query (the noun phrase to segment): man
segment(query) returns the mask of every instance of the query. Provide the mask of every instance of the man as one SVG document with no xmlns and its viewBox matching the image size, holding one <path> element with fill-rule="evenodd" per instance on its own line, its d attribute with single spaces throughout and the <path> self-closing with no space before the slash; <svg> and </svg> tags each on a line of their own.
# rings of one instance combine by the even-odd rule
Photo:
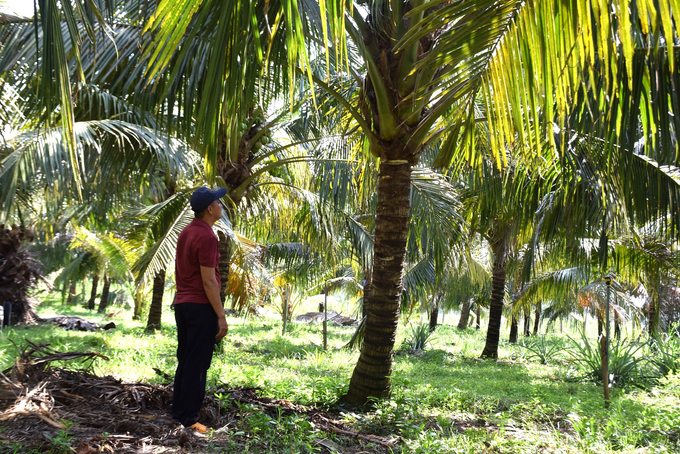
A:
<svg viewBox="0 0 680 454">
<path fill-rule="evenodd" d="M 178 337 L 177 357 L 178 365 L 175 375 L 172 410 L 172 417 L 185 426 L 202 433 L 207 432 L 207 427 L 198 422 L 198 414 L 201 408 L 205 394 L 207 370 L 210 366 L 215 344 L 227 334 L 228 328 L 224 311 L 220 298 L 220 286 L 218 241 L 211 227 L 221 218 L 222 210 L 219 199 L 226 194 L 226 189 L 222 188 L 212 191 L 205 187 L 195 190 L 190 199 L 190 204 L 195 214 L 195 218 L 179 235 L 176 254 L 176 281 L 177 291 L 174 306 Z"/>
</svg>

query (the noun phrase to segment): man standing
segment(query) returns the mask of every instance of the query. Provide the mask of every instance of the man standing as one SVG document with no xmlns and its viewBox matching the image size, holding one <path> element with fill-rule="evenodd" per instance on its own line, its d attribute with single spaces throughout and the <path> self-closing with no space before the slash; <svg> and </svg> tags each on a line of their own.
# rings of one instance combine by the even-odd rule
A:
<svg viewBox="0 0 680 454">
<path fill-rule="evenodd" d="M 221 218 L 222 210 L 219 199 L 226 194 L 226 189 L 222 188 L 212 191 L 205 187 L 195 190 L 190 199 L 190 204 L 195 214 L 195 218 L 179 235 L 176 254 L 176 282 L 177 290 L 174 306 L 178 337 L 177 357 L 178 363 L 174 383 L 172 417 L 185 426 L 202 433 L 207 432 L 207 427 L 198 422 L 198 414 L 201 408 L 205 394 L 207 371 L 210 366 L 215 344 L 227 334 L 228 328 L 224 311 L 220 298 L 220 286 L 218 241 L 211 227 Z"/>
</svg>

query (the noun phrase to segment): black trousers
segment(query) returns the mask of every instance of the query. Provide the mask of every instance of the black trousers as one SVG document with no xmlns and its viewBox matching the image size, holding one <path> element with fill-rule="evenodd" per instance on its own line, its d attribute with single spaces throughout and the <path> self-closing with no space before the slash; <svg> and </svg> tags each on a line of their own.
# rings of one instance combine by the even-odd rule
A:
<svg viewBox="0 0 680 454">
<path fill-rule="evenodd" d="M 218 323 L 216 315 L 210 304 L 181 303 L 174 306 L 178 337 L 177 357 L 178 365 L 175 376 L 173 392 L 172 417 L 187 427 L 196 423 L 205 395 L 207 371 L 210 367 L 215 344 L 215 336 L 218 331 Z"/>
</svg>

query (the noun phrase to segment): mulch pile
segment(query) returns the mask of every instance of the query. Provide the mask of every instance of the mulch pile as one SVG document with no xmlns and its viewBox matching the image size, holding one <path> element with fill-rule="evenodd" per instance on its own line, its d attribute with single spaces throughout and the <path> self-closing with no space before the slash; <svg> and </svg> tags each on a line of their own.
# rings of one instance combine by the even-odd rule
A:
<svg viewBox="0 0 680 454">
<path fill-rule="evenodd" d="M 230 438 L 230 429 L 237 427 L 242 406 L 246 403 L 272 416 L 293 413 L 303 415 L 319 429 L 347 440 L 342 447 L 327 439 L 317 439 L 321 452 L 366 452 L 363 447 L 369 442 L 373 447 L 370 452 L 388 452 L 397 440 L 355 432 L 336 420 L 339 415 L 309 407 L 300 406 L 285 400 L 267 398 L 259 396 L 256 388 L 230 388 L 223 386 L 208 393 L 199 420 L 214 428 L 214 434 L 209 438 L 185 429 L 169 417 L 173 385 L 155 385 L 140 383 L 126 383 L 110 376 L 100 377 L 87 372 L 93 358 L 107 358 L 92 352 L 57 352 L 43 344 L 39 345 L 30 342 L 12 367 L 0 373 L 0 443 L 0 451 L 15 452 L 15 448 L 51 452 L 65 441 L 73 452 L 84 454 L 104 452 L 117 453 L 138 453 L 215 452 L 207 449 L 208 439 L 213 449 Z M 83 367 L 81 372 L 54 367 L 49 363 L 67 360 L 79 360 Z M 231 405 L 220 404 L 213 394 L 226 396 Z"/>
</svg>

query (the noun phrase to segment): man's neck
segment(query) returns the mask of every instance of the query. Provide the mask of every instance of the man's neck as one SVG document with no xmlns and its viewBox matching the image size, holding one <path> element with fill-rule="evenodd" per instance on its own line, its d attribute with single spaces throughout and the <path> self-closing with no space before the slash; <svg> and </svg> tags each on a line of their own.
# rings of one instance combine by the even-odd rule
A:
<svg viewBox="0 0 680 454">
<path fill-rule="evenodd" d="M 217 222 L 218 218 L 212 217 L 206 214 L 202 219 L 211 227 Z"/>
<path fill-rule="evenodd" d="M 211 220 L 208 216 L 204 216 L 203 218 L 196 217 L 193 219 L 198 220 L 199 220 L 206 223 L 209 227 L 211 227 L 215 224 L 216 220 Z"/>
</svg>

